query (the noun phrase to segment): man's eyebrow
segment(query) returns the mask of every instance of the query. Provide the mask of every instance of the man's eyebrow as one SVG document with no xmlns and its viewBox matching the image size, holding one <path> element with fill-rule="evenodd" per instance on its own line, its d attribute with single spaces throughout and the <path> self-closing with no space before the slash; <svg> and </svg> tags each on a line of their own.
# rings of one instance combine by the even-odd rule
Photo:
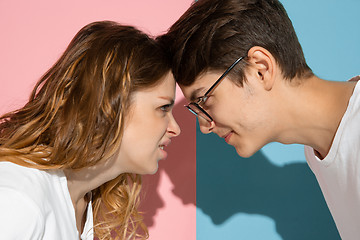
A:
<svg viewBox="0 0 360 240">
<path fill-rule="evenodd" d="M 200 87 L 202 88 L 199 88 L 193 91 L 190 96 L 190 101 L 192 102 L 196 100 L 199 93 L 200 92 L 204 90 L 204 87 Z"/>
</svg>

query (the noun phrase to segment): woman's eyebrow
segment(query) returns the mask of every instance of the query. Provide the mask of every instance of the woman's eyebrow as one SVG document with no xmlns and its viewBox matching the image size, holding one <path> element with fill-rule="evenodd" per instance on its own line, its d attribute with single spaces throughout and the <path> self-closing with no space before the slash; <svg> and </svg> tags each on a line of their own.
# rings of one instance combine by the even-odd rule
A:
<svg viewBox="0 0 360 240">
<path fill-rule="evenodd" d="M 158 98 L 170 101 L 170 105 L 174 105 L 174 101 L 175 103 L 174 98 L 167 96 L 159 96 Z"/>
</svg>

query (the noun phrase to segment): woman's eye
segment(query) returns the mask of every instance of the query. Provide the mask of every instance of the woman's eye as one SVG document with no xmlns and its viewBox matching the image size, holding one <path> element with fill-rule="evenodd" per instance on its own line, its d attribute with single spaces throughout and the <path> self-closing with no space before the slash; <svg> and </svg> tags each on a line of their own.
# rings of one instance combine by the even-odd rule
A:
<svg viewBox="0 0 360 240">
<path fill-rule="evenodd" d="M 171 109 L 172 104 L 171 106 L 171 104 L 168 104 L 164 105 L 160 107 L 161 111 L 165 112 L 169 112 Z"/>
</svg>

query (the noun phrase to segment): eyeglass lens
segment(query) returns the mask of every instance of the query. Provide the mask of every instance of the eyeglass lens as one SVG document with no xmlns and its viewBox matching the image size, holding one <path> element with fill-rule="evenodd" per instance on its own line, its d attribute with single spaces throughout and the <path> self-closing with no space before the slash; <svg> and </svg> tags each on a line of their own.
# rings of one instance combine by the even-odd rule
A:
<svg viewBox="0 0 360 240">
<path fill-rule="evenodd" d="M 194 114 L 199 117 L 200 117 L 208 122 L 212 122 L 212 120 L 200 107 L 195 104 L 190 104 L 188 107 L 189 110 Z"/>
</svg>

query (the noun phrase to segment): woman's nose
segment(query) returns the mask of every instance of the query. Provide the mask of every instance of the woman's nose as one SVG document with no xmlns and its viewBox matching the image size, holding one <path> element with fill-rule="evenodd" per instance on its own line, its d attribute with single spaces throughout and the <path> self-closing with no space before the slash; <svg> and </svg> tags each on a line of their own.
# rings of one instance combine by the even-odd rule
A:
<svg viewBox="0 0 360 240">
<path fill-rule="evenodd" d="M 168 132 L 171 133 L 172 137 L 174 137 L 178 136 L 181 132 L 181 130 L 173 115 L 171 113 L 171 117 L 168 128 Z"/>
</svg>

